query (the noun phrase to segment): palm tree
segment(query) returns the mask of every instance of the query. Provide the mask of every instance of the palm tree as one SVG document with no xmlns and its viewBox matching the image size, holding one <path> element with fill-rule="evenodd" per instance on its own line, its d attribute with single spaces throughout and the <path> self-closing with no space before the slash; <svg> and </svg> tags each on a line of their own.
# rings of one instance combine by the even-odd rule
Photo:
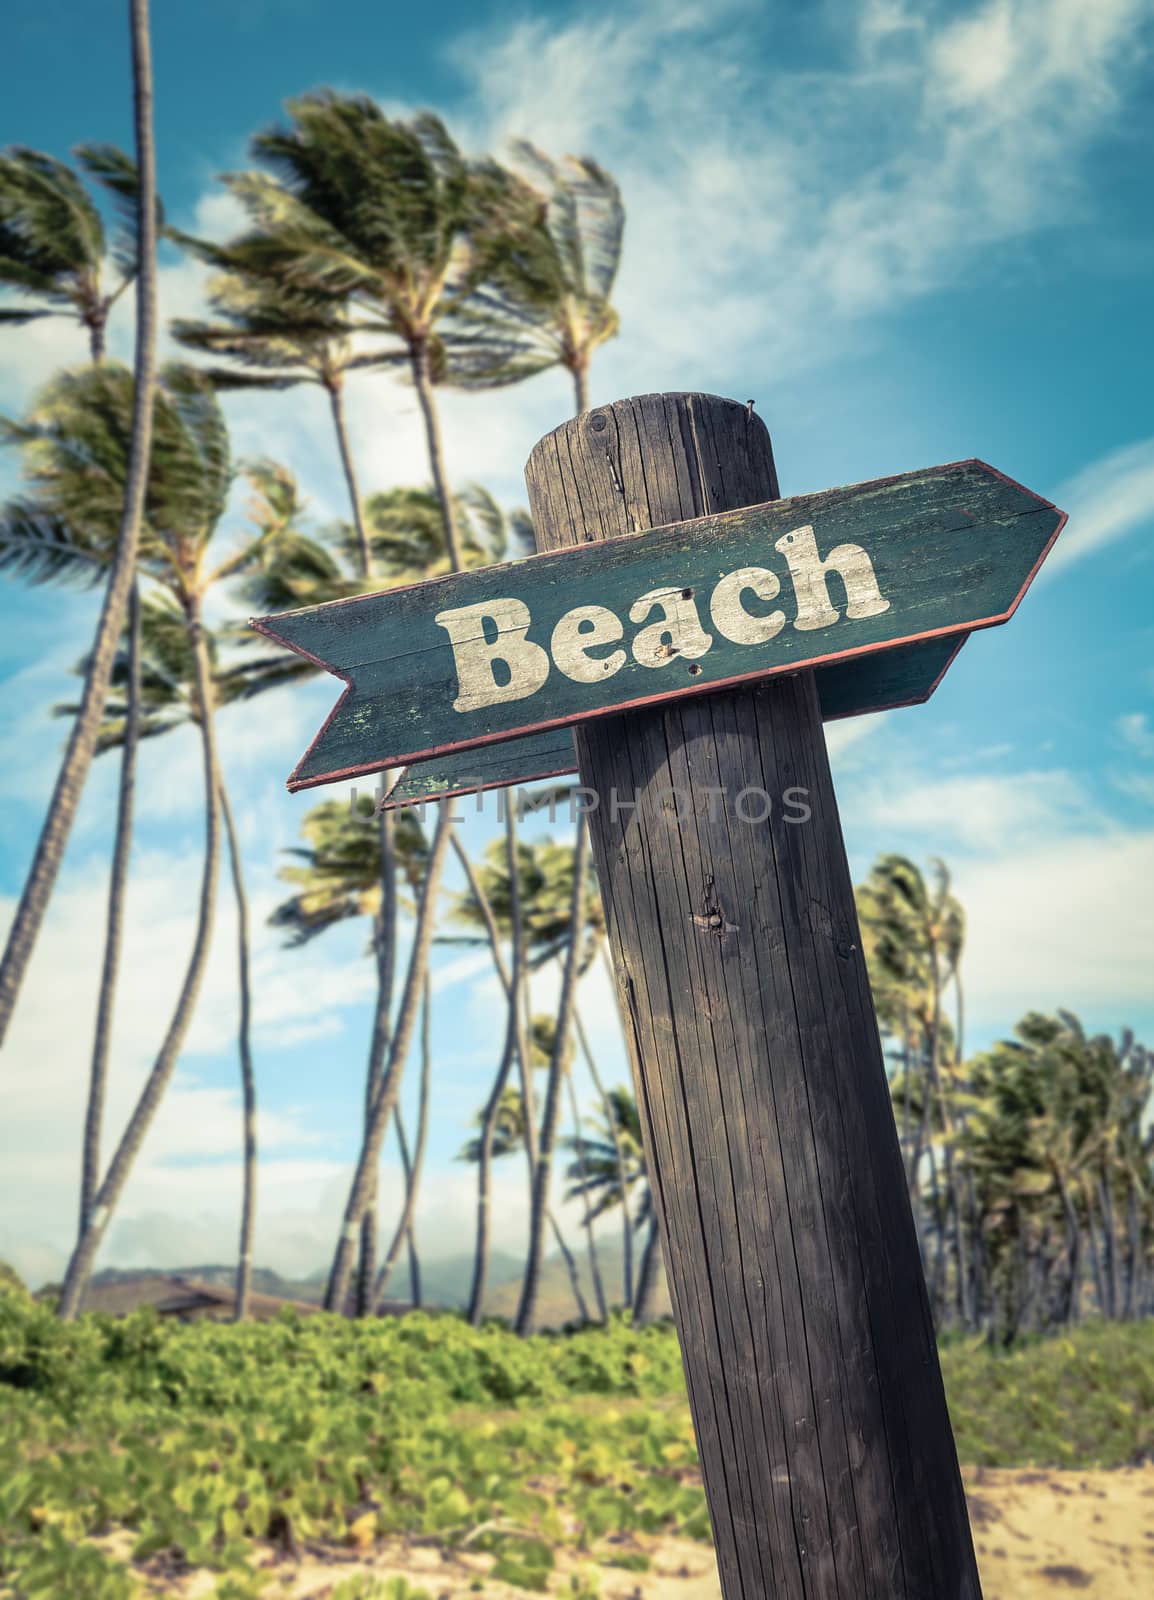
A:
<svg viewBox="0 0 1154 1600">
<path fill-rule="evenodd" d="M 125 773 L 135 783 L 135 744 L 140 738 L 151 739 L 184 726 L 200 724 L 194 658 L 184 615 L 171 595 L 162 590 L 146 595 L 113 668 L 111 689 L 97 750 L 122 749 L 122 790 Z M 249 916 L 242 861 L 227 785 L 222 774 L 218 799 L 228 848 L 238 927 L 238 1048 L 243 1104 L 243 1193 L 238 1262 L 236 1312 L 238 1321 L 246 1315 L 251 1288 L 256 1186 L 256 1091 L 252 1057 Z M 85 1123 L 80 1236 L 85 1232 L 99 1182 L 100 1150 L 116 969 L 107 957 L 111 940 L 107 941 Z M 287 655 L 222 667 L 220 635 L 204 630 L 212 678 L 212 701 L 218 709 L 277 685 L 293 666 Z M 123 910 L 125 862 L 118 860 L 122 835 L 118 826 L 113 875 L 116 905 Z M 280 526 L 265 519 L 263 535 L 250 550 L 254 560 Z M 259 464 L 248 469 L 259 485 L 265 468 Z M 57 706 L 59 715 L 75 715 L 75 705 Z"/>
<path fill-rule="evenodd" d="M 224 248 L 242 255 L 246 268 L 306 296 L 348 300 L 355 330 L 386 337 L 393 362 L 406 364 L 421 408 L 432 474 L 452 567 L 459 571 L 463 558 L 433 392 L 444 375 L 445 357 L 438 325 L 485 277 L 504 232 L 525 221 L 523 188 L 493 162 L 468 162 L 437 117 L 425 112 L 408 121 L 388 119 L 373 99 L 321 90 L 289 102 L 290 123 L 259 134 L 251 141 L 254 156 L 272 170 L 228 175 L 224 181 L 252 219 L 250 231 Z"/>
<path fill-rule="evenodd" d="M 607 1103 L 601 1114 L 601 1125 L 592 1139 L 586 1139 L 582 1156 L 571 1164 L 565 1173 L 570 1185 L 566 1196 L 590 1201 L 592 1218 L 596 1218 L 621 1205 L 628 1219 L 631 1193 L 636 1187 L 640 1197 L 630 1224 L 634 1229 L 646 1228 L 646 1239 L 635 1294 L 626 1302 L 632 1306 L 635 1323 L 653 1320 L 660 1258 L 660 1239 L 644 1155 L 638 1107 L 634 1095 L 621 1085 L 608 1090 Z"/>
<path fill-rule="evenodd" d="M 521 974 L 523 958 L 522 940 L 514 938 L 512 975 L 505 962 L 500 932 L 486 888 L 457 835 L 451 840 L 466 877 L 472 907 L 484 926 L 494 964 L 506 996 L 507 1005 L 505 1038 L 499 1065 L 487 1102 L 479 1117 L 481 1134 L 463 1157 L 478 1164 L 478 1193 L 474 1268 L 467 1313 L 471 1326 L 481 1325 L 490 1248 L 491 1161 L 514 1147 L 502 1135 L 507 1122 L 509 1100 L 508 1077 L 515 1058 L 521 1065 L 523 1091 L 516 1099 L 527 1133 L 533 1118 L 525 1116 L 524 1085 L 531 1077 L 531 1053 L 522 1005 Z M 519 1142 L 528 1150 L 529 1139 L 523 1137 Z M 519 914 L 514 925 L 521 928 Z M 461 908 L 459 903 L 454 912 L 459 916 Z M 514 875 L 510 856 L 510 878 Z M 530 1184 L 533 1169 L 530 1158 Z"/>
<path fill-rule="evenodd" d="M 583 1214 L 582 1224 L 585 1232 L 590 1272 L 600 1322 L 608 1322 L 608 1307 L 595 1239 L 594 1222 L 590 1202 L 585 1197 L 582 1204 Z M 580 1171 L 584 1168 L 584 1137 L 582 1119 L 569 1058 L 571 1051 L 570 1045 L 563 1070 L 573 1127 L 572 1146 L 576 1153 L 576 1165 Z M 535 1018 L 534 1033 L 540 1040 L 539 1048 L 547 1061 L 551 1061 L 556 1044 L 556 1020 L 550 1017 Z M 576 1026 L 576 1006 L 574 1002 L 573 1011 L 573 1022 Z"/>
<path fill-rule="evenodd" d="M 326 1288 L 324 1303 L 327 1310 L 343 1310 L 353 1269 L 353 1247 L 366 1212 L 375 1197 L 377 1173 L 384 1136 L 395 1110 L 419 1009 L 429 957 L 442 874 L 453 823 L 453 801 L 443 799 L 416 896 L 415 925 L 409 960 L 395 1021 L 366 1122 L 363 1141 L 346 1202 L 341 1229 Z"/>
<path fill-rule="evenodd" d="M 19 325 L 59 315 L 77 322 L 87 335 L 92 362 L 99 363 L 104 356 L 107 324 L 112 308 L 137 279 L 139 262 L 139 217 L 141 181 L 136 162 L 113 145 L 93 143 L 78 146 L 73 151 L 79 171 L 112 196 L 122 226 L 111 240 L 100 209 L 77 171 L 62 161 L 28 147 L 14 146 L 0 153 L 0 285 L 34 301 L 30 307 L 0 307 L 0 325 Z M 105 265 L 110 249 L 119 279 L 113 288 L 104 286 Z M 154 227 L 163 224 L 159 203 L 154 206 Z"/>
<path fill-rule="evenodd" d="M 907 1075 L 901 1089 L 906 1116 L 912 1094 L 920 1100 L 921 1114 L 908 1161 L 916 1209 L 922 1156 L 929 1160 L 930 1206 L 937 1238 L 930 1286 L 940 1312 L 944 1307 L 948 1208 L 952 1225 L 958 1311 L 963 1323 L 970 1322 L 974 1280 L 966 1244 L 961 1175 L 955 1171 L 954 1152 L 957 1132 L 951 1107 L 959 1062 L 952 1058 L 952 1034 L 943 1010 L 943 997 L 949 982 L 956 982 L 964 943 L 965 914 L 951 890 L 949 872 L 941 860 L 933 860 L 928 878 L 905 856 L 881 856 L 858 893 L 858 908 L 881 1019 L 892 1028 L 896 1013 L 900 1013 L 905 1034 Z M 924 1073 L 924 1083 L 915 1088 L 908 1075 L 916 1047 Z M 940 1147 L 944 1160 L 944 1187 L 939 1178 L 937 1153 Z"/>
<path fill-rule="evenodd" d="M 534 1331 L 541 1269 L 543 1259 L 553 1154 L 557 1137 L 562 1083 L 565 1076 L 582 947 L 582 935 L 586 929 L 590 846 L 587 819 L 580 817 L 573 855 L 571 900 L 567 931 L 567 946 L 543 1111 L 533 1187 L 528 1257 L 520 1302 L 514 1326 L 522 1337 Z"/>
<path fill-rule="evenodd" d="M 327 801 L 307 812 L 301 827 L 308 844 L 293 852 L 298 862 L 281 868 L 281 877 L 296 891 L 271 913 L 270 924 L 286 930 L 289 946 L 300 947 L 328 929 L 351 918 L 365 916 L 371 919 L 371 949 L 376 959 L 377 983 L 366 1085 L 366 1125 L 370 1121 L 389 1046 L 396 930 L 396 873 L 399 866 L 411 892 L 418 889 L 428 862 L 429 844 L 415 812 L 382 813 L 389 857 L 382 862 L 382 830 L 371 795 L 360 795 L 354 808 L 341 801 Z M 370 1309 L 376 1270 L 375 1228 L 358 1279 L 358 1309 L 363 1313 Z"/>
<path fill-rule="evenodd" d="M 981 1214 L 997 1295 L 989 1333 L 1007 1343 L 1024 1327 L 1077 1319 L 1081 1311 L 1083 1246 L 1089 1257 L 1099 1313 L 1107 1317 L 1127 1314 L 1113 1277 L 1120 1276 L 1121 1240 L 1113 1219 L 1113 1196 L 1150 1193 L 1150 1147 L 1141 1130 L 1149 1093 L 1150 1059 L 1127 1032 L 1117 1044 L 1106 1036 L 1087 1037 L 1076 1016 L 1061 1011 L 1053 1017 L 1030 1013 L 1018 1025 L 1013 1039 L 1000 1042 L 971 1062 L 969 1110 L 963 1135 L 967 1161 L 976 1178 Z M 1127 1248 L 1131 1276 L 1149 1250 L 1150 1224 L 1139 1209 L 1129 1221 Z"/>
<path fill-rule="evenodd" d="M 491 1138 L 494 1120 L 515 1053 L 521 1068 L 521 1098 L 526 1107 L 525 1149 L 529 1179 L 531 1214 L 537 1214 L 538 1245 L 548 1218 L 542 1207 L 538 1171 L 542 1138 L 548 1127 L 540 1129 L 532 1089 L 526 981 L 529 967 L 565 954 L 571 942 L 576 857 L 574 849 L 548 840 L 533 845 L 519 840 L 516 829 L 515 806 L 506 806 L 506 839 L 492 841 L 480 869 L 463 858 L 468 891 L 454 900 L 452 919 L 466 926 L 483 930 L 510 1007 L 504 1050 L 482 1123 L 482 1152 L 479 1172 L 477 1252 L 469 1315 L 478 1320 L 488 1251 L 488 1159 L 484 1154 L 484 1138 Z M 575 940 L 579 970 L 584 972 L 603 923 L 601 908 L 586 858 L 586 882 L 582 899 L 587 937 Z M 549 1083 L 555 1092 L 553 1137 L 560 1081 L 551 1070 Z M 501 940 L 509 939 L 511 968 L 506 967 Z M 568 1026 L 558 1047 L 568 1053 Z"/>
<path fill-rule="evenodd" d="M 410 1155 L 400 1104 L 396 1106 L 394 1115 L 405 1183 L 405 1200 L 373 1292 L 374 1301 L 383 1308 L 388 1283 L 404 1243 L 408 1245 L 411 1304 L 419 1309 L 422 1299 L 419 1260 L 415 1244 L 413 1219 L 427 1141 L 432 1062 L 431 1033 L 432 1010 L 430 977 L 426 971 L 422 1004 L 421 1048 L 422 1064 L 419 1097 L 418 1124 L 414 1152 Z"/>
<path fill-rule="evenodd" d="M 150 464 L 155 376 L 156 267 L 156 183 L 152 120 L 152 79 L 148 0 L 130 0 L 136 155 L 135 217 L 136 327 L 131 426 L 116 535 L 101 527 L 96 538 L 113 550 L 80 711 L 72 728 L 34 856 L 0 962 L 0 1047 L 3 1042 L 61 863 L 95 749 L 111 669 L 133 584 Z M 71 543 L 85 517 L 65 521 L 40 507 L 17 506 L 0 527 L 0 570 L 38 570 L 47 546 Z M 0 254 L 18 266 L 23 260 L 24 288 L 63 291 L 69 270 L 49 255 L 38 256 L 45 240 L 31 246 L 28 222 L 14 218 L 11 202 L 0 202 Z M 51 233 L 53 216 L 61 217 L 60 205 L 47 199 L 29 212 Z"/>
<path fill-rule="evenodd" d="M 488 276 L 450 316 L 446 339 L 449 381 L 468 389 L 517 382 L 560 363 L 573 379 L 577 414 L 588 410 L 588 371 L 593 351 L 618 332 L 619 317 L 610 300 L 620 261 L 625 211 L 616 181 L 591 159 L 568 156 L 559 164 L 526 141 L 514 143 L 514 160 L 525 174 L 536 210 L 534 227 L 516 230 Z"/>
<path fill-rule="evenodd" d="M 603 1083 L 588 1037 L 579 1004 L 574 1006 L 574 1025 L 582 1056 L 604 1111 L 614 1155 L 618 1184 L 622 1198 L 622 1304 L 631 1307 L 634 1300 L 633 1255 L 633 1237 L 634 1225 L 628 1203 L 627 1150 L 616 1119 L 612 1111 L 612 1104 Z"/>
<path fill-rule="evenodd" d="M 127 886 L 138 741 L 141 736 L 142 686 L 141 651 L 147 650 L 147 714 L 143 736 L 151 737 L 196 720 L 192 662 L 183 620 L 153 594 L 142 609 L 139 581 L 132 588 L 126 643 L 113 664 L 109 697 L 96 751 L 121 749 L 120 778 L 104 950 L 85 1119 L 78 1239 L 86 1228 L 99 1182 L 101 1132 Z M 255 1096 L 251 1058 L 247 901 L 226 786 L 221 784 L 221 801 L 238 914 L 238 972 L 242 1002 L 238 1042 L 246 1120 L 243 1209 L 240 1253 L 242 1266 L 251 1243 L 255 1197 Z M 299 554 L 308 541 L 296 529 L 302 512 L 292 476 L 268 461 L 253 461 L 243 467 L 255 493 L 246 508 L 259 536 L 248 548 L 248 559 L 267 563 L 274 548 Z M 259 657 L 222 670 L 217 663 L 219 641 L 210 634 L 208 641 L 214 676 L 214 699 L 218 707 L 300 677 L 305 663 L 286 652 L 264 650 Z M 243 1310 L 248 1294 L 243 1281 L 238 1287 L 238 1306 Z M 57 706 L 57 714 L 75 716 L 76 705 Z"/>
<path fill-rule="evenodd" d="M 525 1148 L 528 1129 L 528 1118 L 523 1097 L 517 1087 L 507 1087 L 501 1093 L 489 1140 L 488 1159 L 497 1160 Z M 548 1220 L 564 1262 L 580 1320 L 584 1322 L 590 1321 L 589 1309 L 582 1290 L 577 1265 L 554 1211 L 549 1208 Z M 480 1134 L 466 1142 L 457 1158 L 477 1164 L 484 1158 L 485 1130 L 489 1115 L 486 1107 L 473 1120 L 482 1129 Z M 470 1307 L 470 1321 L 480 1326 L 480 1313 L 474 1314 Z M 552 1026 L 552 1018 L 545 1020 Z"/>
<path fill-rule="evenodd" d="M 381 366 L 381 358 L 372 352 L 353 352 L 347 300 L 296 293 L 282 283 L 244 272 L 244 253 L 199 244 L 196 251 L 228 269 L 209 283 L 208 296 L 218 321 L 176 319 L 171 327 L 176 338 L 190 349 L 229 359 L 237 365 L 209 368 L 214 385 L 221 390 L 250 389 L 283 390 L 303 383 L 321 387 L 327 394 L 357 539 L 359 573 L 367 579 L 372 573 L 372 555 L 348 436 L 344 405 L 344 386 L 349 372 Z"/>
<path fill-rule="evenodd" d="M 366 497 L 363 522 L 370 546 L 367 570 L 358 533 L 342 524 L 324 531 L 318 542 L 299 530 L 292 538 L 281 532 L 269 556 L 246 582 L 243 593 L 254 609 L 271 612 L 337 599 L 392 583 L 412 582 L 447 568 L 443 523 L 435 496 L 426 490 L 398 488 Z M 384 896 L 373 944 L 378 956 L 378 1000 L 366 1087 L 365 1115 L 368 1119 L 387 1045 L 396 935 L 391 812 L 382 812 L 378 820 L 380 873 Z M 487 490 L 472 484 L 456 498 L 468 564 L 499 560 L 526 544 L 528 519 L 524 512 L 503 513 Z M 302 529 L 303 507 L 292 475 L 265 463 L 264 501 L 281 522 Z M 362 1222 L 361 1263 L 357 1278 L 357 1312 L 367 1313 L 377 1268 L 377 1218 L 375 1202 L 367 1208 Z M 316 670 L 298 657 L 297 675 Z M 269 670 L 280 672 L 275 660 Z"/>
<path fill-rule="evenodd" d="M 137 564 L 141 578 L 157 589 L 167 616 L 170 648 L 178 637 L 184 651 L 202 749 L 205 784 L 205 862 L 196 935 L 184 983 L 164 1042 L 99 1191 L 87 1227 L 72 1257 L 61 1305 L 61 1315 L 74 1315 L 111 1214 L 174 1068 L 191 1017 L 206 961 L 213 917 L 219 844 L 219 772 L 215 743 L 211 645 L 203 621 L 204 598 L 212 585 L 240 572 L 257 555 L 261 535 L 214 567 L 208 551 L 226 504 L 233 477 L 223 417 L 207 380 L 186 368 L 173 364 L 162 371 L 156 388 L 151 461 L 143 505 L 143 528 Z M 25 528 L 47 530 L 45 565 L 59 572 L 64 545 L 52 530 L 81 530 L 75 544 L 83 560 L 110 549 L 129 460 L 135 408 L 134 382 L 127 370 L 109 364 L 56 378 L 19 433 L 35 493 L 21 502 Z M 107 692 L 91 740 L 95 752 L 108 708 Z M 85 670 L 85 703 L 94 674 L 90 661 Z"/>
</svg>

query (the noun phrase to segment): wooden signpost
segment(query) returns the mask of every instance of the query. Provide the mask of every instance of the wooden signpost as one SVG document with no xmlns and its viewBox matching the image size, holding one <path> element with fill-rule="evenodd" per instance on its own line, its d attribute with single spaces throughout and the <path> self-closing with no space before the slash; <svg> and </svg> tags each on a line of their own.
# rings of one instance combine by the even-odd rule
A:
<svg viewBox="0 0 1154 1600">
<path fill-rule="evenodd" d="M 409 763 L 403 782 L 433 795 L 460 785 L 469 758 L 483 782 L 574 770 L 597 803 L 589 820 L 725 1600 L 980 1600 L 979 1582 L 821 724 L 823 719 L 927 698 L 968 633 L 1010 616 L 1065 519 L 1054 507 L 977 461 L 780 502 L 769 436 L 748 407 L 707 395 L 665 394 L 618 402 L 575 417 L 536 445 L 525 472 L 540 554 L 530 560 L 263 620 L 254 625 L 348 679 L 340 704 L 290 779 L 292 789 Z M 802 792 L 807 820 L 781 800 Z"/>
</svg>

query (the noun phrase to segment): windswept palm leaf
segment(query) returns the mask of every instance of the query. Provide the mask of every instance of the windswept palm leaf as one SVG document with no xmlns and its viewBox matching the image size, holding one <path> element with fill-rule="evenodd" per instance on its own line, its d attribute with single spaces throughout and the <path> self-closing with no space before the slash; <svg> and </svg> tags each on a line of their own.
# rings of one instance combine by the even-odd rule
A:
<svg viewBox="0 0 1154 1600">
<path fill-rule="evenodd" d="M 375 916 L 380 908 L 382 891 L 379 831 L 371 796 L 359 796 L 355 813 L 346 801 L 328 801 L 308 811 L 300 827 L 308 844 L 291 852 L 301 863 L 282 867 L 280 878 L 295 888 L 295 892 L 272 912 L 269 925 L 285 930 L 289 946 L 301 946 L 338 923 L 359 916 Z M 414 812 L 404 811 L 397 819 L 396 854 L 411 884 L 420 882 L 428 852 L 428 840 Z"/>
<path fill-rule="evenodd" d="M 120 224 L 110 243 L 102 215 L 78 174 L 63 161 L 24 146 L 13 146 L 0 153 L 0 285 L 41 302 L 35 308 L 0 308 L 0 323 L 19 324 L 49 315 L 66 315 L 78 321 L 88 332 L 94 361 L 103 356 L 106 323 L 112 307 L 136 276 L 138 265 L 137 214 L 139 179 L 135 161 L 112 144 L 78 145 L 74 153 L 83 172 L 112 196 Z M 103 287 L 104 260 L 110 247 L 121 281 L 109 291 Z M 163 209 L 157 201 L 158 225 L 163 223 Z"/>
<path fill-rule="evenodd" d="M 494 258 L 489 272 L 455 311 L 446 328 L 446 381 L 469 389 L 515 382 L 560 363 L 574 376 L 580 411 L 586 408 L 585 378 L 593 351 L 618 331 L 619 317 L 610 300 L 619 265 L 624 223 L 624 208 L 616 181 L 590 158 L 568 157 L 557 163 L 526 141 L 514 144 L 514 160 L 525 173 L 524 215 L 534 214 L 532 224 L 511 230 L 503 251 Z"/>
</svg>

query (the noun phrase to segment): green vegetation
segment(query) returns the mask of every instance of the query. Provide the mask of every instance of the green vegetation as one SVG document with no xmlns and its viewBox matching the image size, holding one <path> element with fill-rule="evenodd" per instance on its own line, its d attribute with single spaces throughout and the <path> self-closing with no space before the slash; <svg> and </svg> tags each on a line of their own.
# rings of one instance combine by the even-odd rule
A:
<svg viewBox="0 0 1154 1600">
<path fill-rule="evenodd" d="M 88 1539 L 125 1527 L 135 1535 L 134 1561 L 218 1569 L 220 1599 L 261 1593 L 258 1560 L 271 1545 L 290 1557 L 312 1546 L 369 1549 L 379 1537 L 410 1536 L 494 1553 L 494 1574 L 529 1588 L 542 1588 L 559 1547 L 639 1567 L 645 1554 L 607 1541 L 613 1535 L 676 1533 L 707 1541 L 710 1536 L 676 1338 L 668 1323 L 636 1328 L 616 1318 L 609 1327 L 519 1340 L 494 1322 L 476 1330 L 452 1315 L 354 1320 L 288 1314 L 266 1325 L 161 1324 L 151 1312 L 65 1324 L 23 1294 L 0 1294 L 0 1594 L 15 1600 L 132 1600 L 133 1572 Z M 1154 1334 L 1148 1325 L 1093 1323 L 1074 1335 L 993 1355 L 977 1340 L 947 1342 L 943 1357 L 961 1458 L 986 1465 L 1115 1466 L 1154 1452 Z"/>
</svg>

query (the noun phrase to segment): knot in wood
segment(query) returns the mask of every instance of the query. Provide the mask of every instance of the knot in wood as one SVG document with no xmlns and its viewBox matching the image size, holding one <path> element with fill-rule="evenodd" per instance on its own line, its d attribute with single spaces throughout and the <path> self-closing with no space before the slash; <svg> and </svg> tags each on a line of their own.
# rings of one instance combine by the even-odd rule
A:
<svg viewBox="0 0 1154 1600">
<path fill-rule="evenodd" d="M 703 914 L 693 916 L 692 920 L 698 928 L 715 935 L 720 938 L 730 933 L 737 931 L 737 925 L 729 922 L 719 907 L 707 907 Z"/>
</svg>

